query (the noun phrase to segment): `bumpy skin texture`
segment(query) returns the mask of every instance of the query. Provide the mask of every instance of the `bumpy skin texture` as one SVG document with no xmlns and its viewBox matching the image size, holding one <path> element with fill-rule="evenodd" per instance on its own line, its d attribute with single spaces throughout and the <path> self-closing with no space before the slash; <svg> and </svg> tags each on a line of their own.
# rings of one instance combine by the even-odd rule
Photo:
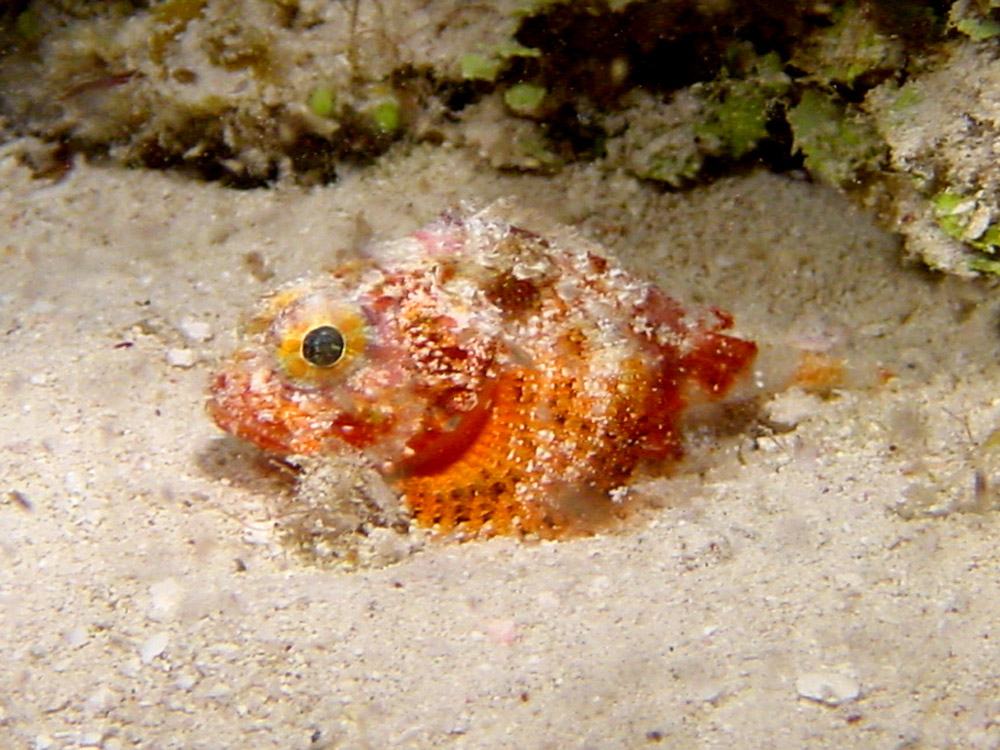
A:
<svg viewBox="0 0 1000 750">
<path fill-rule="evenodd" d="M 369 249 L 364 260 L 328 277 L 292 282 L 267 297 L 248 328 L 246 342 L 213 378 L 208 409 L 220 428 L 280 456 L 328 454 L 359 449 L 400 493 L 413 518 L 422 526 L 465 533 L 529 533 L 548 538 L 598 528 L 621 510 L 612 498 L 641 463 L 669 464 L 683 454 L 678 419 L 691 399 L 720 399 L 754 361 L 756 345 L 722 333 L 733 320 L 718 309 L 689 314 L 657 288 L 626 273 L 598 247 L 566 231 L 545 237 L 504 222 L 502 205 L 496 204 L 483 210 L 449 212 L 407 238 Z M 309 333 L 325 327 L 324 337 Z"/>
</svg>

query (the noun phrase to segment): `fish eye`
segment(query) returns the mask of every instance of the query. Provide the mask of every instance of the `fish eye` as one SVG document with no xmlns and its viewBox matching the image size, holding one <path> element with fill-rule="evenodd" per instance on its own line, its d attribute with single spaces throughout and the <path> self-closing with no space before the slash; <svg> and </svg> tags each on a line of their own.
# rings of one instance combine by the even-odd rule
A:
<svg viewBox="0 0 1000 750">
<path fill-rule="evenodd" d="M 328 325 L 312 328 L 302 339 L 301 352 L 302 356 L 308 363 L 318 367 L 329 367 L 335 364 L 345 355 L 345 340 L 343 334 L 335 327 Z"/>
</svg>

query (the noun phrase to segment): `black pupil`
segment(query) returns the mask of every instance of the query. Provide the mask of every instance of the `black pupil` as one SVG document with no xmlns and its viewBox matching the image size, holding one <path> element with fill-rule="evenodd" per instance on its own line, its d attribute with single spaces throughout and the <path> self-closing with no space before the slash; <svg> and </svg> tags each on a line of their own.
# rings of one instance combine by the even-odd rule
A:
<svg viewBox="0 0 1000 750">
<path fill-rule="evenodd" d="M 320 326 L 309 331 L 303 339 L 302 348 L 302 355 L 305 360 L 314 366 L 323 367 L 331 366 L 341 359 L 344 353 L 345 344 L 343 336 L 340 331 L 331 326 Z"/>
</svg>

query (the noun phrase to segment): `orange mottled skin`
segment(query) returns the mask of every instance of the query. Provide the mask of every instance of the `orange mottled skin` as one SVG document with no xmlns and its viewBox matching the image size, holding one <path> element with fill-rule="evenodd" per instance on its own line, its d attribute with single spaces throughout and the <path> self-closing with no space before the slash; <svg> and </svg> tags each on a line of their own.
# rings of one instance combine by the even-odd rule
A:
<svg viewBox="0 0 1000 750">
<path fill-rule="evenodd" d="M 508 224 L 499 203 L 481 211 L 448 213 L 409 237 L 369 249 L 364 260 L 333 276 L 290 283 L 265 299 L 241 347 L 213 378 L 209 409 L 218 426 L 268 452 L 282 456 L 331 454 L 359 449 L 399 492 L 414 520 L 424 526 L 470 533 L 530 533 L 546 537 L 591 530 L 619 514 L 613 491 L 627 482 L 640 464 L 667 466 L 683 454 L 678 421 L 691 399 L 720 399 L 755 360 L 755 344 L 723 333 L 733 319 L 717 310 L 688 313 L 656 287 L 623 271 L 602 249 L 563 229 L 544 236 Z M 310 361 L 309 334 L 322 326 L 344 342 L 320 365 Z"/>
</svg>

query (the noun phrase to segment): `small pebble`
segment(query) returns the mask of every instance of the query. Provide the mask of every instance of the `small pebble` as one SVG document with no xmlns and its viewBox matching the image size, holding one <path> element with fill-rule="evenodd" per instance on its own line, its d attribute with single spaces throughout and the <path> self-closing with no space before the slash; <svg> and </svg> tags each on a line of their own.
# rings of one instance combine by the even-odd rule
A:
<svg viewBox="0 0 1000 750">
<path fill-rule="evenodd" d="M 799 697 L 823 703 L 832 706 L 837 706 L 854 701 L 860 696 L 861 689 L 859 683 L 851 677 L 837 672 L 829 671 L 817 671 L 801 675 L 796 682 L 796 689 Z"/>
<path fill-rule="evenodd" d="M 181 320 L 178 327 L 187 340 L 195 342 L 204 342 L 210 340 L 214 334 L 210 325 L 203 321 L 188 317 Z"/>
<path fill-rule="evenodd" d="M 176 612 L 184 596 L 184 590 L 175 578 L 169 577 L 163 580 L 151 584 L 149 588 L 150 606 L 147 612 L 149 618 L 156 621 L 163 621 L 171 618 Z"/>
<path fill-rule="evenodd" d="M 64 488 L 69 494 L 80 495 L 84 493 L 86 489 L 86 484 L 77 472 L 69 471 L 64 474 L 63 479 Z"/>
<path fill-rule="evenodd" d="M 103 685 L 98 687 L 95 691 L 88 696 L 84 704 L 87 711 L 93 714 L 101 714 L 106 712 L 111 708 L 115 701 L 115 695 L 109 687 Z"/>
<path fill-rule="evenodd" d="M 494 619 L 487 622 L 485 628 L 486 632 L 494 642 L 499 645 L 509 646 L 514 644 L 518 639 L 518 629 L 517 625 L 513 620 L 505 619 Z"/>
<path fill-rule="evenodd" d="M 135 678 L 139 676 L 141 669 L 141 663 L 137 657 L 132 657 L 127 660 L 120 662 L 117 666 L 117 671 L 126 677 L 131 678 Z"/>
<path fill-rule="evenodd" d="M 164 652 L 169 642 L 170 635 L 165 632 L 160 632 L 150 637 L 140 646 L 139 653 L 140 659 L 143 664 L 149 664 Z"/>
<path fill-rule="evenodd" d="M 65 632 L 64 637 L 71 648 L 77 648 L 85 644 L 87 640 L 87 633 L 84 627 L 80 625 L 78 625 Z"/>
<path fill-rule="evenodd" d="M 176 687 L 182 690 L 187 691 L 193 688 L 197 681 L 194 675 L 190 673 L 183 673 L 177 676 L 175 683 Z"/>
<path fill-rule="evenodd" d="M 814 394 L 808 393 L 799 388 L 793 387 L 771 399 L 765 406 L 768 419 L 780 428 L 791 429 L 797 426 L 801 422 L 816 414 L 822 406 L 822 400 Z"/>
<path fill-rule="evenodd" d="M 183 348 L 174 348 L 168 350 L 166 354 L 166 361 L 170 366 L 182 368 L 191 368 L 197 361 L 197 355 L 194 350 Z"/>
</svg>

